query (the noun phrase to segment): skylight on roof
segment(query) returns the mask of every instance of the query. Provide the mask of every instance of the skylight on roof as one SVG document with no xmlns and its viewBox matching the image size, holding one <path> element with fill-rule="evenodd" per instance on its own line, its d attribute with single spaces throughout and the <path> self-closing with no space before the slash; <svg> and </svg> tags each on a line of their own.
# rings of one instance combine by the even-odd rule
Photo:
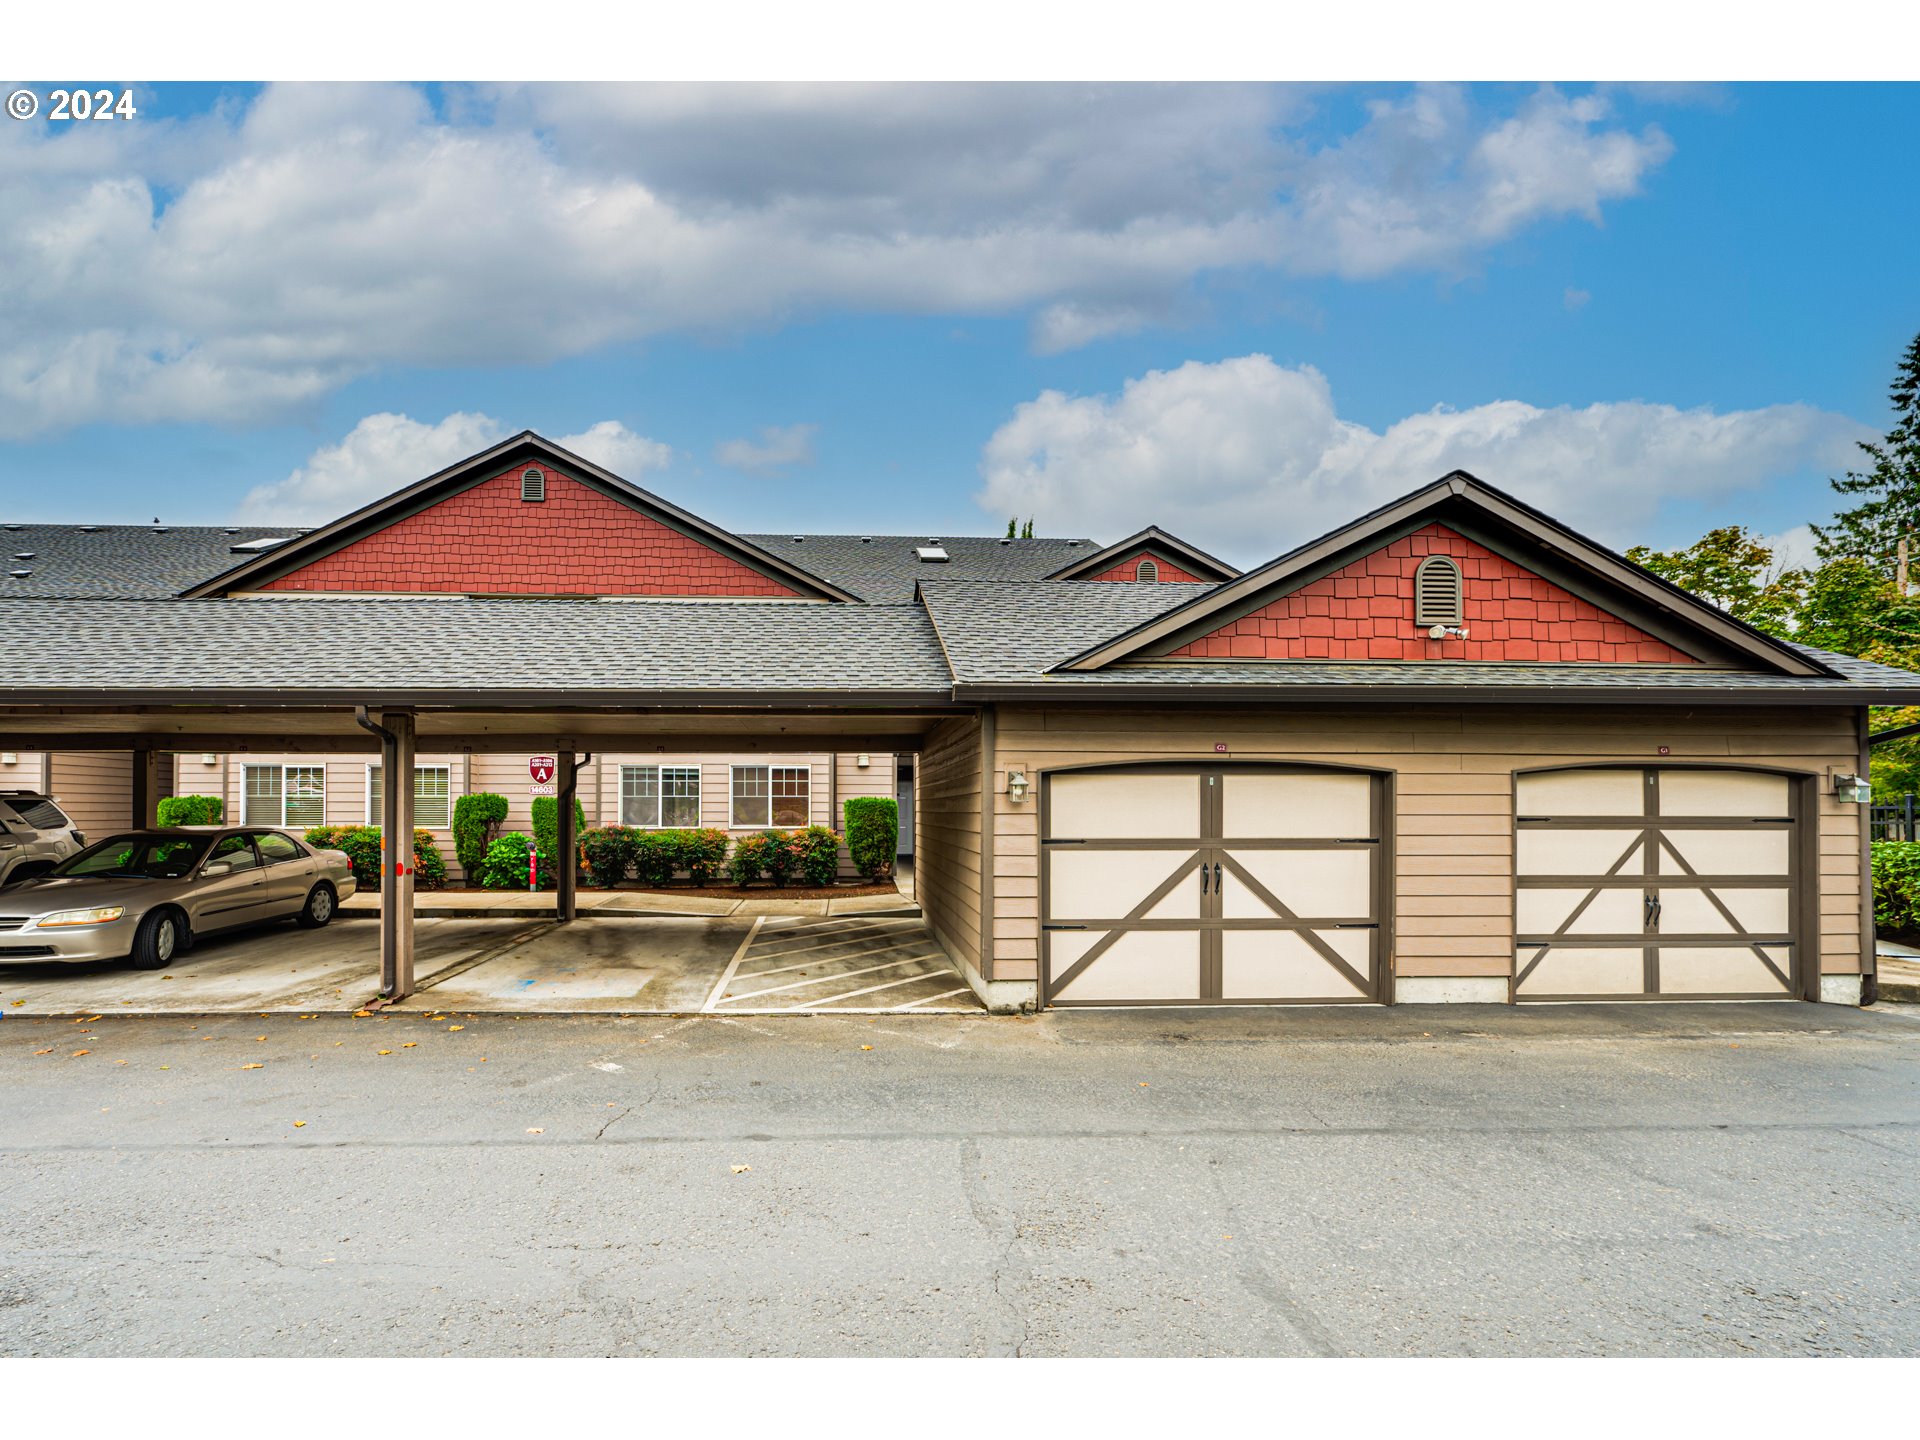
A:
<svg viewBox="0 0 1920 1440">
<path fill-rule="evenodd" d="M 272 537 L 237 543 L 230 547 L 230 553 L 258 553 L 287 543 L 291 537 Z"/>
<path fill-rule="evenodd" d="M 916 547 L 916 554 L 919 560 L 924 563 L 944 563 L 950 560 L 949 554 L 943 546 L 936 543 Z"/>
</svg>

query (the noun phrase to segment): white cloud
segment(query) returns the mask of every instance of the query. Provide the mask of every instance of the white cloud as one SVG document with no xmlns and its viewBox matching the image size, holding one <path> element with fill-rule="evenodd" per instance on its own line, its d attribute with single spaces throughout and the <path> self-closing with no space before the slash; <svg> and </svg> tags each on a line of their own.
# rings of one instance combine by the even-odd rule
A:
<svg viewBox="0 0 1920 1440">
<path fill-rule="evenodd" d="M 761 426 L 758 442 L 737 438 L 721 442 L 715 449 L 716 460 L 723 465 L 756 473 L 770 473 L 790 466 L 812 464 L 815 458 L 813 439 L 819 427 L 814 424 L 797 424 L 788 426 Z"/>
<path fill-rule="evenodd" d="M 1591 292 L 1586 290 L 1567 286 L 1563 293 L 1563 307 L 1570 312 L 1577 311 L 1585 307 L 1591 300 Z"/>
<path fill-rule="evenodd" d="M 1867 428 L 1844 416 L 1793 403 L 1725 413 L 1634 401 L 1543 408 L 1517 401 L 1496 401 L 1460 411 L 1441 408 L 1404 418 L 1380 433 L 1339 417 L 1327 379 L 1311 367 L 1285 368 L 1256 353 L 1215 363 L 1194 362 L 1129 381 L 1118 396 L 1072 397 L 1050 390 L 1019 406 L 982 449 L 980 506 L 988 515 L 1034 514 L 1048 533 L 1116 535 L 1154 522 L 1242 562 L 1268 559 L 1456 468 L 1467 470 L 1597 538 L 1620 547 L 1639 542 L 1664 501 L 1719 499 L 1806 468 L 1844 464 Z"/>
<path fill-rule="evenodd" d="M 509 432 L 498 420 L 483 414 L 456 412 L 431 425 L 397 413 L 367 415 L 338 443 L 322 446 L 284 480 L 255 487 L 242 500 L 235 518 L 249 524 L 315 524 L 328 522 L 499 442 Z M 558 440 L 563 447 L 629 478 L 643 469 L 664 466 L 672 455 L 669 447 L 633 433 L 617 421 L 601 421 L 584 432 Z"/>
<path fill-rule="evenodd" d="M 1065 348 L 1181 314 L 1198 275 L 1235 266 L 1361 278 L 1414 267 L 1456 272 L 1523 227 L 1569 215 L 1598 220 L 1604 202 L 1632 194 L 1671 149 L 1657 129 L 1631 131 L 1609 122 L 1604 97 L 1542 90 L 1503 114 L 1456 88 L 1428 88 L 1373 105 L 1361 126 L 1328 142 L 1304 139 L 1314 93 L 1260 86 L 656 85 L 454 90 L 440 113 L 413 87 L 273 85 L 249 104 L 183 123 L 0 130 L 0 311 L 0 435 L 25 435 L 87 422 L 278 421 L 381 366 L 539 363 L 662 332 L 728 332 L 828 310 L 964 315 L 1032 312 L 1037 347 Z"/>
<path fill-rule="evenodd" d="M 1796 568 L 1811 569 L 1817 567 L 1819 562 L 1816 547 L 1816 538 L 1811 524 L 1800 524 L 1778 533 L 1762 537 L 1762 541 L 1773 553 L 1773 565 L 1781 570 Z"/>
<path fill-rule="evenodd" d="M 672 448 L 666 444 L 637 434 L 618 421 L 606 420 L 598 422 L 582 433 L 563 437 L 556 441 L 558 445 L 626 479 L 636 479 L 644 470 L 666 468 L 672 461 Z"/>
</svg>

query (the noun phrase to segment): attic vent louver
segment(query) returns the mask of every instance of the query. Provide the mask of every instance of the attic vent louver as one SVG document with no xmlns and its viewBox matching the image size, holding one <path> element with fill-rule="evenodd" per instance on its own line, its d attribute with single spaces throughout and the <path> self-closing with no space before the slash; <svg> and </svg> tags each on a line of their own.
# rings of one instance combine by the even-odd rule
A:
<svg viewBox="0 0 1920 1440">
<path fill-rule="evenodd" d="M 923 563 L 941 563 L 948 562 L 950 557 L 947 551 L 937 543 L 916 547 L 916 553 L 919 560 Z"/>
<path fill-rule="evenodd" d="M 1415 623 L 1422 626 L 1463 624 L 1463 584 L 1461 570 L 1455 561 L 1447 557 L 1431 556 L 1421 562 L 1414 576 L 1415 600 Z"/>
<path fill-rule="evenodd" d="M 1152 559 L 1141 559 L 1136 568 L 1136 580 L 1140 583 L 1157 583 L 1159 578 L 1158 566 Z"/>
<path fill-rule="evenodd" d="M 546 499 L 545 473 L 536 467 L 529 467 L 523 473 L 521 479 L 521 500 L 526 503 L 542 502 Z"/>
</svg>

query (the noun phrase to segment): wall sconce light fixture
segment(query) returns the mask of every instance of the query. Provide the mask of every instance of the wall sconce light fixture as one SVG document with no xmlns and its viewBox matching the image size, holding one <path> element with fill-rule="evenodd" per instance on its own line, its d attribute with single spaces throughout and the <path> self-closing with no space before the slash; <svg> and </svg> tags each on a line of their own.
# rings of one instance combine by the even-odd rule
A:
<svg viewBox="0 0 1920 1440">
<path fill-rule="evenodd" d="M 1022 770 L 1014 770 L 1009 772 L 1007 780 L 1007 792 L 1012 803 L 1021 804 L 1026 800 L 1030 787 L 1028 779 Z"/>
</svg>

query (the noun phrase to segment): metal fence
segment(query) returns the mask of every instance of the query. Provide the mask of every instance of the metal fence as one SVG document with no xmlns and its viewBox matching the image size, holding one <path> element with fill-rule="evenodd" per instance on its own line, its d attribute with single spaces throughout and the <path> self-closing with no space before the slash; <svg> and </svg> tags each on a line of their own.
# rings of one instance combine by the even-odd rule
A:
<svg viewBox="0 0 1920 1440">
<path fill-rule="evenodd" d="M 1913 841 L 1920 838 L 1916 831 L 1917 798 L 1915 792 L 1909 792 L 1890 803 L 1873 803 L 1870 808 L 1870 837 L 1876 841 Z"/>
</svg>

